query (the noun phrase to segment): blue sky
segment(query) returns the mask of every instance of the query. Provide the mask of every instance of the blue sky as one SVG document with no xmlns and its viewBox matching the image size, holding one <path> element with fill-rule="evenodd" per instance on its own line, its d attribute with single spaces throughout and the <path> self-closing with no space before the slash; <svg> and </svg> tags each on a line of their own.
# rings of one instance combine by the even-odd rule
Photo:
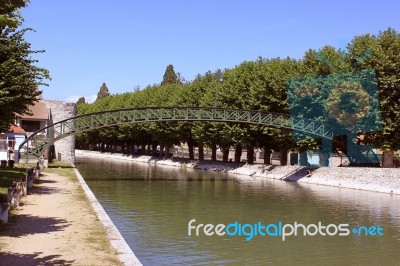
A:
<svg viewBox="0 0 400 266">
<path fill-rule="evenodd" d="M 80 95 L 89 98 L 97 93 L 104 81 L 112 94 L 131 91 L 138 85 L 143 88 L 150 84 L 160 83 L 167 65 L 173 64 L 176 72 L 180 72 L 186 80 L 191 80 L 199 73 L 232 67 L 246 60 L 255 60 L 259 55 L 266 58 L 279 57 L 287 57 L 300 58 L 308 48 L 318 49 L 325 45 L 341 47 L 355 36 L 370 33 L 375 34 L 390 27 L 400 31 L 400 2 L 394 1 L 285 1 L 275 1 L 249 0 L 245 1 L 211 0 L 192 1 L 176 0 L 163 1 L 159 0 L 151 1 L 119 0 L 112 1 L 98 0 L 31 0 L 29 6 L 21 11 L 25 19 L 24 26 L 34 28 L 36 32 L 27 34 L 26 39 L 31 42 L 33 49 L 45 49 L 46 53 L 34 56 L 39 60 L 38 65 L 48 69 L 52 77 L 48 87 L 42 87 L 45 99 L 53 99 L 75 101 Z"/>
</svg>

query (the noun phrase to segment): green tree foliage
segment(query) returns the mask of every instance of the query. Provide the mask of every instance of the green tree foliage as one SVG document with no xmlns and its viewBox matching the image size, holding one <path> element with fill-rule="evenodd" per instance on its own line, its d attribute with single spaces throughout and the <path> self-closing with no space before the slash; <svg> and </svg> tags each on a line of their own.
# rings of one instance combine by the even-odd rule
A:
<svg viewBox="0 0 400 266">
<path fill-rule="evenodd" d="M 85 97 L 80 97 L 77 102 L 76 104 L 85 104 L 86 102 Z"/>
<path fill-rule="evenodd" d="M 180 81 L 174 70 L 173 65 L 169 64 L 171 65 L 168 65 L 164 74 L 163 79 L 161 83 L 161 85 L 172 84 L 179 84 L 180 82 Z"/>
<path fill-rule="evenodd" d="M 365 141 L 370 144 L 383 149 L 385 154 L 383 155 L 390 161 L 386 162 L 386 166 L 393 165 L 393 151 L 400 150 L 400 56 L 400 33 L 390 28 L 375 35 L 368 34 L 355 37 L 349 45 L 348 50 L 349 59 L 356 70 L 372 69 L 376 71 L 377 83 L 379 92 L 380 108 L 383 125 L 383 129 L 381 132 L 369 133 L 366 136 Z M 369 52 L 369 57 L 365 58 L 365 52 Z"/>
<path fill-rule="evenodd" d="M 107 86 L 106 85 L 105 81 L 100 88 L 98 93 L 97 95 L 97 99 L 100 99 L 110 96 L 110 93 Z"/>
<path fill-rule="evenodd" d="M 234 109 L 263 110 L 269 112 L 289 114 L 287 87 L 289 81 L 299 79 L 319 81 L 316 77 L 324 80 L 324 84 L 327 88 L 336 82 L 334 74 L 349 73 L 375 68 L 384 128 L 383 132 L 368 133 L 365 142 L 390 151 L 400 149 L 399 129 L 400 121 L 400 57 L 400 38 L 396 31 L 390 29 L 375 35 L 366 35 L 355 37 L 349 45 L 347 50 L 338 50 L 330 46 L 325 46 L 318 50 L 308 50 L 300 61 L 289 58 L 280 58 L 266 59 L 261 57 L 254 61 L 246 61 L 230 69 L 210 71 L 198 76 L 191 82 L 180 82 L 171 65 L 167 67 L 162 83 L 129 93 L 114 95 L 98 100 L 92 104 L 80 105 L 78 109 L 79 114 L 131 107 L 190 106 L 204 106 Z M 157 146 L 168 146 L 185 142 L 191 147 L 210 147 L 214 155 L 218 148 L 225 151 L 230 147 L 237 150 L 239 156 L 242 149 L 262 148 L 268 154 L 271 150 L 281 151 L 284 158 L 287 150 L 294 148 L 301 151 L 318 148 L 320 144 L 318 140 L 310 138 L 294 139 L 293 131 L 243 124 L 211 122 L 154 122 L 150 123 L 124 125 L 117 127 L 97 130 L 83 134 L 78 138 L 84 142 L 130 147 L 134 144 Z M 300 87 L 298 100 L 290 104 L 303 110 L 301 116 L 336 123 L 320 103 L 327 103 L 327 96 L 323 92 L 317 97 L 304 97 L 313 92 L 314 86 Z M 364 55 L 366 51 L 370 51 L 372 56 L 368 58 Z M 360 81 L 365 77 L 359 76 Z"/>
<path fill-rule="evenodd" d="M 21 24 L 22 20 L 22 18 L 18 10 L 20 8 L 22 8 L 26 6 L 29 1 L 25 0 L 0 0 L 0 30 L 3 31 L 8 28 L 14 28 L 14 29 Z"/>
<path fill-rule="evenodd" d="M 44 81 L 49 78 L 49 74 L 47 70 L 36 66 L 37 60 L 33 59 L 32 55 L 43 52 L 31 50 L 30 45 L 24 38 L 24 33 L 31 29 L 16 30 L 16 26 L 20 25 L 22 19 L 18 14 L 17 8 L 22 7 L 26 5 L 26 1 L 2 1 L 0 8 L 0 131 L 6 130 L 14 117 L 14 113 L 28 114 L 29 106 L 33 104 L 41 93 L 38 89 L 38 86 L 45 85 Z"/>
</svg>

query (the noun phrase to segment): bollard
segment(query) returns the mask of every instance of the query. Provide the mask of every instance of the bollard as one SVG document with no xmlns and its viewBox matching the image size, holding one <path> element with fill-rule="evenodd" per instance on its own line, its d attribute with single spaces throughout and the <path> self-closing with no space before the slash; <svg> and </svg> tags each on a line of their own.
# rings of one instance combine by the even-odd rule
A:
<svg viewBox="0 0 400 266">
<path fill-rule="evenodd" d="M 12 199 L 12 195 L 13 187 L 9 187 L 7 191 L 7 203 L 10 203 Z"/>
<path fill-rule="evenodd" d="M 25 181 L 22 181 L 20 182 L 22 195 L 23 196 L 27 195 L 27 186 Z"/>
<path fill-rule="evenodd" d="M 10 202 L 14 207 L 18 207 L 20 204 L 21 199 L 20 190 L 15 190 L 11 199 L 11 202 Z"/>
<path fill-rule="evenodd" d="M 14 165 L 15 161 L 13 160 L 8 160 L 8 166 L 12 168 L 13 166 L 14 168 Z"/>
<path fill-rule="evenodd" d="M 27 178 L 27 187 L 28 189 L 32 188 L 34 179 L 34 176 L 31 169 L 28 173 Z"/>
<path fill-rule="evenodd" d="M 14 181 L 12 185 L 8 189 L 7 198 L 7 202 L 16 207 L 20 205 L 21 198 L 23 194 L 22 187 L 23 186 L 19 183 L 21 182 L 16 182 Z"/>
</svg>

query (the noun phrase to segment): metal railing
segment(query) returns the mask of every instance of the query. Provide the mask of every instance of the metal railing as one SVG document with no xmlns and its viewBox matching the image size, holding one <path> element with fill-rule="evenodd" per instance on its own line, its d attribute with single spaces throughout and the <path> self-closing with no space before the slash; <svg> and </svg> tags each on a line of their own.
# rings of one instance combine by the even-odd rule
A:
<svg viewBox="0 0 400 266">
<path fill-rule="evenodd" d="M 142 108 L 135 108 L 115 110 L 93 113 L 71 118 L 52 124 L 33 133 L 20 145 L 19 150 L 26 145 L 28 153 L 40 157 L 48 147 L 58 140 L 76 133 L 82 132 L 105 127 L 133 123 L 152 122 L 175 121 L 201 121 L 224 122 L 246 123 L 286 129 L 298 131 L 311 136 L 332 140 L 333 136 L 333 131 L 332 127 L 324 123 L 303 118 L 293 117 L 283 114 L 251 110 L 236 110 L 206 107 L 144 107 Z"/>
</svg>

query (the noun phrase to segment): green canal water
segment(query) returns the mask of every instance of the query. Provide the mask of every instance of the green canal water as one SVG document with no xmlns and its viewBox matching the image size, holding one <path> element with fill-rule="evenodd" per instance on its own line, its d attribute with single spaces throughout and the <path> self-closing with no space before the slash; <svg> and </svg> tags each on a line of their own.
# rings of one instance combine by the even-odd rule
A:
<svg viewBox="0 0 400 266">
<path fill-rule="evenodd" d="M 400 265 L 400 196 L 315 185 L 304 185 L 276 180 L 263 180 L 211 172 L 160 166 L 150 166 L 146 164 L 80 157 L 77 161 L 77 167 L 93 192 L 140 261 L 145 265 Z M 194 226 L 201 224 L 256 224 L 261 221 L 262 226 L 271 223 L 277 225 L 279 232 L 279 223 L 292 225 L 296 222 L 306 225 L 348 224 L 349 231 L 354 228 L 380 226 L 382 235 L 366 236 L 364 228 L 360 230 L 361 236 L 350 232 L 349 236 L 329 235 L 304 236 L 300 228 L 298 236 L 287 236 L 284 242 L 281 236 L 256 235 L 250 240 L 246 240 L 246 236 L 213 235 L 207 237 L 201 227 L 200 236 L 195 236 L 195 230 L 191 231 L 192 235 L 188 237 L 188 222 L 195 218 Z M 231 226 L 229 232 L 234 233 L 235 227 Z M 270 234 L 274 233 L 274 227 L 270 227 Z M 330 227 L 330 232 L 334 233 L 334 227 Z M 243 232 L 249 232 L 250 228 L 246 228 Z"/>
</svg>

